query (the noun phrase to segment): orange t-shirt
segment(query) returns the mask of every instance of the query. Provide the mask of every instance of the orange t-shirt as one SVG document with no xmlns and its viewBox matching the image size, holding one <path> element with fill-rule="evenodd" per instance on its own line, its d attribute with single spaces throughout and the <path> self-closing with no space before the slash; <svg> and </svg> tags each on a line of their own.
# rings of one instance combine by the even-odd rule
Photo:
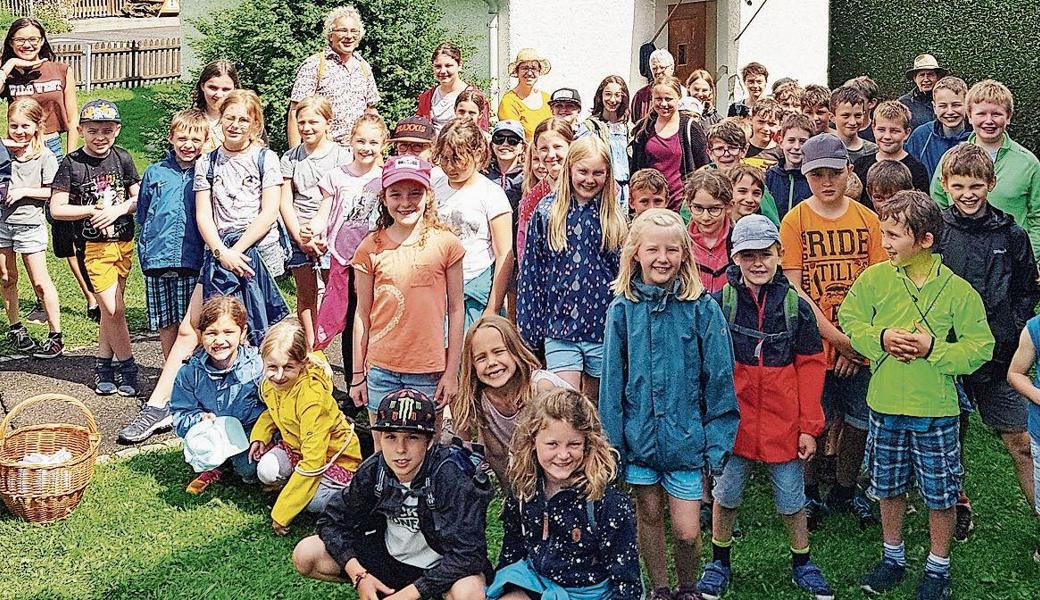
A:
<svg viewBox="0 0 1040 600">
<path fill-rule="evenodd" d="M 463 259 L 465 251 L 460 241 L 452 232 L 430 228 L 417 243 L 404 245 L 391 241 L 383 230 L 374 231 L 361 242 L 352 260 L 354 268 L 373 277 L 374 296 L 370 316 L 370 329 L 367 355 L 368 363 L 390 371 L 405 373 L 435 373 L 445 370 L 445 326 L 447 310 L 446 277 L 448 269 Z"/>
<path fill-rule="evenodd" d="M 830 322 L 838 328 L 838 311 L 848 291 L 857 277 L 870 265 L 887 260 L 888 256 L 881 246 L 880 224 L 876 214 L 858 202 L 848 199 L 849 208 L 841 217 L 834 219 L 825 218 L 810 208 L 811 199 L 807 199 L 794 207 L 783 219 L 780 228 L 780 237 L 782 246 L 781 269 L 801 271 L 801 286 Z M 826 339 L 824 343 L 830 365 L 837 358 Z"/>
</svg>

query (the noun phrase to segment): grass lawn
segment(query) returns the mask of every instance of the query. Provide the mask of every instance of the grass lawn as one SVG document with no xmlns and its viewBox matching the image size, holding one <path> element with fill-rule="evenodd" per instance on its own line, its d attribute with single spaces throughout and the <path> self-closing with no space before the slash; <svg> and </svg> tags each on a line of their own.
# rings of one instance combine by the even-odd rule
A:
<svg viewBox="0 0 1040 600">
<path fill-rule="evenodd" d="M 312 531 L 313 519 L 303 517 L 293 524 L 289 537 L 279 538 L 269 530 L 269 508 L 260 492 L 236 484 L 218 484 L 199 499 L 182 491 L 191 474 L 178 451 L 138 455 L 100 467 L 79 509 L 68 520 L 48 526 L 33 526 L 0 515 L 0 599 L 68 599 L 281 598 L 355 598 L 351 588 L 303 580 L 293 572 L 289 554 L 295 542 Z M 1037 526 L 1020 498 L 1010 462 L 997 440 L 975 420 L 969 436 L 969 489 L 976 509 L 976 531 L 968 542 L 955 546 L 953 561 L 956 597 L 964 599 L 1037 599 L 1040 567 L 1029 558 L 1038 539 Z M 741 519 L 745 536 L 734 546 L 735 579 L 728 598 L 783 600 L 805 598 L 790 585 L 787 543 L 760 473 L 749 489 Z M 814 557 L 829 578 L 839 598 L 863 596 L 855 582 L 880 554 L 880 532 L 876 527 L 862 532 L 850 516 L 839 516 L 826 521 L 812 537 Z M 923 510 L 908 516 L 907 544 L 911 575 L 903 586 L 882 598 L 910 598 L 926 552 L 927 526 Z M 501 531 L 497 524 L 498 502 L 489 511 L 491 556 L 497 556 Z"/>
<path fill-rule="evenodd" d="M 150 99 L 154 92 L 153 88 L 143 87 L 134 89 L 105 89 L 80 94 L 80 105 L 88 100 L 100 97 L 114 101 L 120 108 L 123 125 L 117 144 L 130 151 L 140 175 L 151 162 L 142 129 L 153 118 L 154 110 Z M 49 249 L 47 254 L 49 271 L 58 289 L 65 342 L 68 349 L 96 346 L 97 325 L 87 317 L 85 300 L 69 270 L 65 259 L 57 259 Z M 143 278 L 135 255 L 134 266 L 128 279 L 125 296 L 128 324 L 132 334 L 147 331 L 147 315 L 145 307 Z M 19 296 L 21 312 L 23 318 L 35 304 L 35 296 L 23 266 L 19 266 Z M 13 349 L 6 340 L 7 318 L 0 318 L 0 356 L 13 354 Z M 36 340 L 45 338 L 48 330 L 47 325 L 25 323 Z M 0 113 L 0 132 L 6 132 L 6 110 Z M 281 283 L 284 292 L 292 293 L 291 276 Z M 287 295 L 287 299 L 294 307 L 294 298 Z"/>
</svg>

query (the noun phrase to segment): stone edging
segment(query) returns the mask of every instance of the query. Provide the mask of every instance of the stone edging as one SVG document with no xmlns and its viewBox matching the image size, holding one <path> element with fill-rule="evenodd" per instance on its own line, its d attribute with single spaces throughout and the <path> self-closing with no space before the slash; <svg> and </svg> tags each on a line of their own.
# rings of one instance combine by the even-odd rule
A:
<svg viewBox="0 0 1040 600">
<path fill-rule="evenodd" d="M 152 452 L 174 448 L 178 448 L 182 446 L 182 440 L 179 438 L 175 438 L 159 443 L 146 445 L 138 447 L 131 447 L 120 450 L 112 454 L 102 455 L 98 456 L 95 461 L 95 465 L 105 464 L 116 460 L 129 458 L 144 453 Z"/>
</svg>

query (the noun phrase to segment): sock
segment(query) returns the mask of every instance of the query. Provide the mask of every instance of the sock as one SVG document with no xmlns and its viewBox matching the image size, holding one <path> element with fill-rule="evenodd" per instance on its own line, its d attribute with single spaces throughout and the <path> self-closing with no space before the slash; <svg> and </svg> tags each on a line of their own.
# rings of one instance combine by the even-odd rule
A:
<svg viewBox="0 0 1040 600">
<path fill-rule="evenodd" d="M 9 325 L 9 330 L 12 331 L 25 329 L 25 326 L 19 322 L 16 322 Z"/>
<path fill-rule="evenodd" d="M 940 577 L 948 577 L 950 570 L 950 557 L 940 557 L 930 552 L 925 563 L 925 572 Z"/>
<path fill-rule="evenodd" d="M 49 333 L 49 337 L 53 339 L 60 340 L 62 339 L 62 332 L 58 331 L 59 332 L 51 332 Z"/>
<path fill-rule="evenodd" d="M 804 548 L 799 550 L 800 549 L 791 548 L 792 568 L 802 567 L 803 566 L 810 562 L 810 550 L 808 545 Z"/>
<path fill-rule="evenodd" d="M 721 562 L 724 566 L 729 567 L 730 565 L 730 558 L 732 546 L 732 539 L 722 542 L 712 538 L 712 560 Z"/>
<path fill-rule="evenodd" d="M 855 493 L 855 486 L 846 486 L 836 483 L 831 489 L 829 493 L 830 496 L 839 501 L 850 501 Z"/>
<path fill-rule="evenodd" d="M 901 566 L 905 566 L 906 562 L 904 543 L 901 542 L 897 545 L 891 545 L 887 543 L 883 543 L 883 557 Z"/>
</svg>

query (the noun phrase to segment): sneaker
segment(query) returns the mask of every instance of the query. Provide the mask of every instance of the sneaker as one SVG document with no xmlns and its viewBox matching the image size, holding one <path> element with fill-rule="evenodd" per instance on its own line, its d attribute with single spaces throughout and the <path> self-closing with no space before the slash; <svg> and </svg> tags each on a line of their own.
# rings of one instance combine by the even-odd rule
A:
<svg viewBox="0 0 1040 600">
<path fill-rule="evenodd" d="M 718 600 L 725 592 L 731 580 L 731 568 L 726 566 L 720 561 L 713 561 L 706 564 L 701 578 L 697 584 L 697 588 L 704 600 Z"/>
<path fill-rule="evenodd" d="M 189 483 L 186 489 L 187 494 L 199 495 L 210 485 L 218 481 L 222 475 L 220 467 L 214 469 L 208 470 L 201 473 Z"/>
<path fill-rule="evenodd" d="M 807 527 L 809 531 L 814 531 L 817 527 L 823 512 L 825 509 L 825 505 L 819 500 L 809 498 L 804 506 L 807 522 Z"/>
<path fill-rule="evenodd" d="M 96 359 L 95 372 L 95 383 L 94 390 L 97 395 L 106 396 L 115 394 L 118 390 L 115 381 L 115 370 L 111 358 L 104 359 L 100 357 Z"/>
<path fill-rule="evenodd" d="M 792 568 L 792 580 L 795 585 L 813 595 L 816 600 L 833 600 L 834 593 L 828 584 L 822 573 L 814 563 L 810 561 L 804 565 Z"/>
<path fill-rule="evenodd" d="M 96 305 L 92 307 L 88 306 L 86 310 L 87 317 L 94 322 L 99 324 L 100 322 L 101 315 L 99 306 Z"/>
<path fill-rule="evenodd" d="M 47 322 L 47 315 L 41 303 L 37 301 L 34 307 L 26 317 L 26 321 L 30 323 L 42 324 Z"/>
<path fill-rule="evenodd" d="M 666 587 L 659 587 L 651 591 L 647 597 L 647 600 L 674 600 L 670 588 Z"/>
<path fill-rule="evenodd" d="M 32 353 L 37 347 L 36 343 L 31 337 L 27 329 L 19 323 L 10 327 L 7 337 L 8 342 L 20 353 Z"/>
<path fill-rule="evenodd" d="M 671 597 L 675 600 L 702 600 L 703 596 L 699 593 L 695 584 L 681 584 L 676 588 Z"/>
<path fill-rule="evenodd" d="M 882 559 L 865 575 L 861 579 L 860 586 L 863 591 L 874 594 L 878 594 L 892 589 L 900 584 L 905 576 L 906 567 L 888 559 Z"/>
<path fill-rule="evenodd" d="M 930 573 L 926 571 L 919 581 L 916 591 L 916 600 L 947 600 L 952 598 L 952 590 L 949 576 L 942 576 Z"/>
<path fill-rule="evenodd" d="M 146 404 L 130 423 L 119 432 L 118 441 L 125 444 L 134 444 L 142 442 L 159 430 L 170 427 L 172 423 L 172 417 L 168 406 L 160 408 Z"/>
<path fill-rule="evenodd" d="M 45 360 L 56 358 L 62 356 L 64 351 L 64 345 L 61 333 L 57 334 L 51 334 L 46 340 L 42 342 L 37 350 L 32 354 L 33 358 Z"/>
<path fill-rule="evenodd" d="M 972 512 L 970 506 L 959 504 L 956 507 L 956 520 L 954 537 L 957 542 L 965 542 L 975 527 L 972 518 Z"/>
<path fill-rule="evenodd" d="M 123 361 L 117 362 L 113 361 L 118 388 L 117 390 L 119 395 L 127 397 L 136 397 L 138 394 L 138 367 L 132 356 Z"/>
<path fill-rule="evenodd" d="M 857 494 L 851 501 L 849 505 L 849 511 L 857 518 L 861 529 L 878 525 L 881 522 L 874 512 L 872 503 L 863 494 Z"/>
<path fill-rule="evenodd" d="M 837 514 L 847 512 L 851 512 L 852 497 L 839 497 L 837 493 L 838 487 L 832 486 L 822 501 L 822 512 L 829 514 Z"/>
</svg>

